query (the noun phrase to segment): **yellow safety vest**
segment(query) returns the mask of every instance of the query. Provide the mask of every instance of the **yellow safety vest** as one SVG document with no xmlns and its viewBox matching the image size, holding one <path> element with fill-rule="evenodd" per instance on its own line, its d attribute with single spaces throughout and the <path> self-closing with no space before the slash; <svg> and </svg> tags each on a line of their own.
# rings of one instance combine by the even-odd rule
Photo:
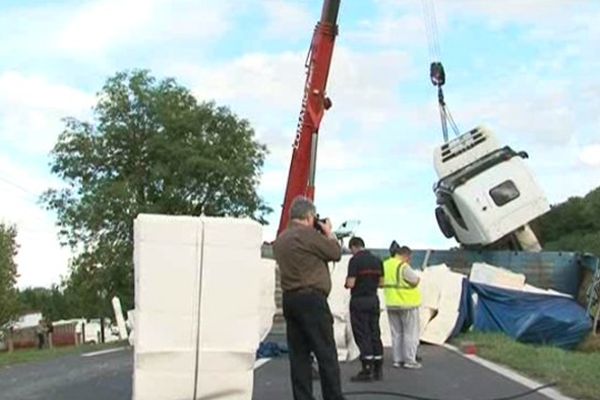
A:
<svg viewBox="0 0 600 400">
<path fill-rule="evenodd" d="M 400 308 L 405 309 L 414 308 L 420 306 L 422 300 L 421 293 L 418 287 L 413 287 L 404 279 L 403 274 L 405 268 L 410 268 L 410 265 L 394 257 L 390 257 L 383 263 L 384 269 L 384 295 L 387 308 Z"/>
</svg>

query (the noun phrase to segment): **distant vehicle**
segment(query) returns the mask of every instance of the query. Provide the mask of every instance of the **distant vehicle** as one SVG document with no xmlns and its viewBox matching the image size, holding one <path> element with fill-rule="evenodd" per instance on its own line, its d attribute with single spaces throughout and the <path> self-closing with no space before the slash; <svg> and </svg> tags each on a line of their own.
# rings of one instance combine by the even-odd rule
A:
<svg viewBox="0 0 600 400">
<path fill-rule="evenodd" d="M 448 238 L 454 237 L 458 242 L 466 246 L 488 246 L 510 236 L 521 250 L 540 251 L 541 247 L 528 225 L 531 221 L 545 213 L 550 209 L 547 199 L 524 161 L 529 156 L 524 151 L 516 152 L 508 146 L 501 147 L 494 134 L 484 127 L 478 127 L 434 149 L 434 164 L 439 180 L 434 186 L 438 207 L 435 212 L 437 221 L 441 231 Z"/>
<path fill-rule="evenodd" d="M 85 343 L 101 343 L 101 328 L 100 319 L 90 319 L 85 324 Z M 105 343 L 113 342 L 119 340 L 119 334 L 118 327 L 112 324 L 112 322 L 107 318 L 104 322 L 104 339 Z"/>
<path fill-rule="evenodd" d="M 74 324 L 75 328 L 75 332 L 83 343 L 94 344 L 101 343 L 101 328 L 100 319 L 92 319 L 88 320 L 81 318 L 75 318 L 77 319 L 61 320 L 53 322 L 53 327 L 58 328 L 64 325 L 69 325 Z M 106 343 L 117 341 L 119 340 L 118 328 L 111 323 L 110 319 L 105 319 L 104 324 L 105 328 L 104 333 Z"/>
<path fill-rule="evenodd" d="M 30 313 L 22 314 L 19 318 L 12 326 L 14 330 L 36 327 L 43 318 L 42 313 L 40 312 L 28 312 Z"/>
</svg>

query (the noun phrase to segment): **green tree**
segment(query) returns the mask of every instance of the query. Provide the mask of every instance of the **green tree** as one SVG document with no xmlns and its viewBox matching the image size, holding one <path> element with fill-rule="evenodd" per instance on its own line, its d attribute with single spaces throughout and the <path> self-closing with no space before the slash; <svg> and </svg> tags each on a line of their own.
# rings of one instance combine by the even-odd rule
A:
<svg viewBox="0 0 600 400">
<path fill-rule="evenodd" d="M 588 193 L 585 197 L 573 197 L 562 203 L 552 206 L 551 210 L 537 221 L 537 228 L 545 250 L 589 252 L 600 256 L 600 187 Z"/>
<path fill-rule="evenodd" d="M 23 311 L 41 311 L 44 317 L 52 321 L 73 318 L 77 316 L 68 301 L 63 289 L 57 285 L 53 285 L 49 288 L 42 287 L 26 288 L 19 292 L 19 302 Z"/>
<path fill-rule="evenodd" d="M 256 192 L 267 148 L 256 141 L 254 132 L 247 120 L 241 119 L 225 107 L 219 107 L 210 102 L 199 103 L 191 93 L 172 79 L 158 81 L 146 71 L 119 72 L 108 80 L 98 95 L 97 105 L 93 108 L 94 120 L 89 122 L 69 118 L 65 120 L 65 128 L 52 152 L 51 171 L 65 182 L 65 188 L 48 190 L 41 198 L 48 208 L 56 212 L 62 241 L 71 246 L 77 255 L 72 261 L 71 272 L 65 291 L 80 297 L 87 313 L 96 314 L 110 311 L 110 297 L 118 295 L 126 308 L 133 307 L 133 220 L 140 213 L 150 213 L 250 217 L 263 223 L 270 210 Z"/>
<path fill-rule="evenodd" d="M 18 247 L 16 240 L 17 232 L 15 227 L 0 222 L 0 328 L 13 321 L 18 314 L 19 310 L 19 306 L 16 285 L 16 280 L 18 276 L 17 271 L 17 266 L 15 262 L 15 257 L 17 253 Z"/>
</svg>

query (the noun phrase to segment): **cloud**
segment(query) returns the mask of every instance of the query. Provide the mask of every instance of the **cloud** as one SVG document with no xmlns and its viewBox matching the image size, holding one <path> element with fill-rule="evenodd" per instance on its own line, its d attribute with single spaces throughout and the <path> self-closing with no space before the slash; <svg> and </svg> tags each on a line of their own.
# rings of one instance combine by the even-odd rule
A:
<svg viewBox="0 0 600 400">
<path fill-rule="evenodd" d="M 44 4 L 46 5 L 26 6 L 16 6 L 3 8 L 0 14 L 0 33 L 4 39 L 0 43 L 0 54 L 11 59 L 20 58 L 27 54 L 29 60 L 38 54 L 47 55 L 53 46 L 51 38 L 69 16 L 68 7 Z"/>
<path fill-rule="evenodd" d="M 182 64 L 171 67 L 170 74 L 182 77 L 200 99 L 214 99 L 217 103 L 230 105 L 236 113 L 248 119 L 256 129 L 258 138 L 267 144 L 271 153 L 267 161 L 272 166 L 287 168 L 291 152 L 291 145 L 294 138 L 305 80 L 304 53 L 296 52 L 283 52 L 274 54 L 258 53 L 245 54 L 226 63 L 209 64 L 201 66 Z M 333 102 L 333 107 L 326 113 L 321 126 L 319 143 L 321 155 L 318 160 L 320 169 L 345 168 L 345 161 L 356 146 L 361 145 L 365 161 L 379 149 L 386 136 L 374 134 L 395 119 L 403 107 L 398 100 L 398 86 L 413 75 L 413 67 L 406 53 L 395 51 L 379 51 L 367 54 L 340 47 L 335 50 L 327 91 Z"/>
<path fill-rule="evenodd" d="M 5 71 L 0 76 L 0 100 L 16 107 L 23 107 L 42 108 L 54 110 L 79 109 L 89 107 L 93 101 L 93 97 L 76 89 L 63 85 L 50 82 L 41 76 L 33 75 L 25 75 L 19 72 L 13 71 Z"/>
<path fill-rule="evenodd" d="M 13 71 L 8 71 L 0 74 L 0 130 L 5 141 L 10 141 L 13 146 L 26 153 L 45 154 L 50 151 L 62 129 L 61 118 L 68 116 L 82 117 L 88 115 L 94 102 L 94 97 L 77 89 L 58 83 L 54 83 L 39 75 L 26 75 Z"/>
<path fill-rule="evenodd" d="M 100 0 L 102 1 L 89 2 L 77 8 L 57 36 L 57 49 L 76 54 L 93 55 L 105 52 L 114 46 L 128 42 L 138 40 L 140 31 L 153 22 L 153 15 L 157 5 L 157 1 L 131 0 Z"/>
<path fill-rule="evenodd" d="M 288 171 L 283 169 L 272 170 L 266 171 L 262 174 L 261 181 L 259 189 L 261 193 L 267 193 L 275 196 L 280 194 L 283 199 L 285 186 L 286 184 Z"/>
<path fill-rule="evenodd" d="M 477 124 L 489 125 L 492 129 L 505 137 L 524 143 L 545 143 L 551 145 L 559 145 L 567 143 L 575 133 L 577 122 L 577 110 L 572 107 L 571 92 L 560 88 L 536 91 L 520 86 L 498 93 L 493 97 L 484 98 L 480 101 L 470 101 L 466 103 L 457 103 L 453 110 L 460 110 L 455 116 L 460 115 L 462 121 L 471 121 L 470 125 L 463 128 L 468 129 Z"/>
<path fill-rule="evenodd" d="M 38 205 L 38 197 L 47 187 L 49 179 L 44 176 L 37 174 L 6 157 L 0 155 L 0 193 L 0 221 L 17 226 L 17 242 L 19 247 L 16 259 L 19 275 L 18 286 L 22 288 L 28 286 L 48 286 L 53 283 L 58 283 L 61 275 L 65 275 L 68 270 L 69 251 L 58 244 L 56 228 L 52 216 Z"/>
<path fill-rule="evenodd" d="M 245 54 L 226 63 L 216 64 L 200 67 L 188 64 L 173 67 L 170 72 L 183 78 L 192 84 L 195 93 L 202 99 L 214 99 L 221 102 L 252 103 L 271 112 L 299 110 L 305 79 L 304 63 L 306 54 L 302 52 L 282 52 L 277 54 L 257 53 Z M 373 115 L 377 115 L 379 110 L 389 111 L 395 105 L 389 103 L 397 97 L 395 85 L 414 76 L 415 71 L 407 54 L 399 51 L 381 51 L 370 53 L 357 52 L 343 47 L 337 47 L 334 52 L 328 87 L 328 92 L 332 98 L 336 108 L 338 99 L 344 107 L 339 109 L 355 116 L 366 110 Z M 353 104 L 360 105 L 360 109 L 347 107 Z"/>
<path fill-rule="evenodd" d="M 285 37 L 288 40 L 306 40 L 308 46 L 312 29 L 319 17 L 313 10 L 309 11 L 305 4 L 282 0 L 275 0 L 273 1 L 262 2 L 263 7 L 267 20 L 264 30 L 264 35 L 271 38 Z"/>
<path fill-rule="evenodd" d="M 6 36 L 10 35 L 13 40 L 5 40 L 0 43 L 0 54 L 28 54 L 29 58 L 38 57 L 42 54 L 47 58 L 67 57 L 80 63 L 103 62 L 107 56 L 119 50 L 144 48 L 156 51 L 152 46 L 168 43 L 170 48 L 165 48 L 164 53 L 174 45 L 193 42 L 197 48 L 201 46 L 211 46 L 212 42 L 228 32 L 238 14 L 252 8 L 255 2 L 239 2 L 228 0 L 213 2 L 190 0 L 93 0 L 85 2 L 72 2 L 37 5 L 20 5 L 3 9 L 0 19 L 0 31 Z"/>
<path fill-rule="evenodd" d="M 350 118 L 354 122 L 359 122 L 366 128 L 372 129 L 383 122 L 390 121 L 402 109 L 402 105 L 399 101 L 400 85 L 410 80 L 416 76 L 416 68 L 410 56 L 407 52 L 395 50 L 381 50 L 373 52 L 362 52 L 339 46 L 334 55 L 330 79 L 329 92 L 334 102 L 336 112 Z"/>
<path fill-rule="evenodd" d="M 503 21 L 514 22 L 539 23 L 550 20 L 561 19 L 566 11 L 577 9 L 576 2 L 566 2 L 562 0 L 532 0 L 525 2 L 518 0 L 505 0 L 501 2 L 482 2 L 471 0 L 462 0 L 456 1 L 444 1 L 440 7 L 448 8 L 454 12 L 459 12 L 467 14 L 473 14 Z"/>
<path fill-rule="evenodd" d="M 206 3 L 200 4 L 187 0 L 180 1 L 146 0 L 103 0 L 82 7 L 60 35 L 60 43 L 68 49 L 85 52 L 105 51 L 113 47 L 151 41 L 165 41 L 177 39 L 196 40 L 215 39 L 227 31 L 228 21 L 223 14 L 228 8 L 224 5 L 220 7 Z"/>
<path fill-rule="evenodd" d="M 372 19 L 366 19 L 361 21 L 358 25 L 358 27 L 351 30 L 344 36 L 340 37 L 340 41 L 349 46 L 354 42 L 373 45 L 381 47 L 398 48 L 414 48 L 427 45 L 427 39 L 425 27 L 422 17 L 411 7 L 407 9 L 403 6 L 400 13 L 393 9 L 386 9 L 379 15 Z"/>
<path fill-rule="evenodd" d="M 275 55 L 264 53 L 252 53 L 246 54 L 224 63 L 201 66 L 186 64 L 173 67 L 170 71 L 190 82 L 197 96 L 201 99 L 214 99 L 220 102 L 229 103 L 233 101 L 239 103 L 254 104 L 263 108 L 263 114 L 267 109 L 269 114 L 273 114 L 272 106 L 276 107 L 276 111 L 299 109 L 300 100 L 304 81 L 304 54 L 297 52 L 284 52 Z M 292 93 L 298 93 L 295 97 Z"/>
<path fill-rule="evenodd" d="M 580 159 L 582 163 L 589 166 L 596 167 L 600 166 L 600 144 L 591 144 L 593 145 L 584 146 L 581 150 L 580 155 Z"/>
<path fill-rule="evenodd" d="M 63 127 L 61 119 L 66 116 L 85 117 L 89 115 L 94 97 L 82 91 L 60 83 L 52 82 L 41 75 L 29 75 L 14 71 L 6 71 L 0 74 L 0 130 L 4 147 L 0 155 L 0 219 L 10 224 L 16 224 L 18 232 L 17 241 L 20 247 L 16 259 L 20 276 L 17 286 L 48 286 L 53 283 L 58 283 L 61 275 L 65 275 L 68 270 L 69 251 L 60 247 L 52 214 L 42 209 L 38 202 L 39 195 L 52 184 L 59 187 L 59 182 L 37 169 L 40 164 L 38 160 L 50 151 Z M 37 160 L 33 164 L 29 160 Z"/>
</svg>

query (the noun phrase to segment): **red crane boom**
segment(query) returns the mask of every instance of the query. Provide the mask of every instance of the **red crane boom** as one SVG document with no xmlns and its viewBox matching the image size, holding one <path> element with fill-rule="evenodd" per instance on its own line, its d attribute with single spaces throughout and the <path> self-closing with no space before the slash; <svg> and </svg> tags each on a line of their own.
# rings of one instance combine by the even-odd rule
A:
<svg viewBox="0 0 600 400">
<path fill-rule="evenodd" d="M 296 135 L 293 145 L 293 149 L 283 205 L 277 234 L 279 235 L 286 227 L 288 222 L 291 203 L 298 196 L 305 196 L 314 200 L 317 144 L 318 130 L 325 111 L 331 107 L 331 101 L 326 95 L 326 86 L 331 63 L 335 39 L 337 32 L 337 18 L 340 4 L 340 0 L 324 0 L 321 17 L 315 28 L 312 40 L 305 64 L 306 70 L 306 79 Z"/>
</svg>

